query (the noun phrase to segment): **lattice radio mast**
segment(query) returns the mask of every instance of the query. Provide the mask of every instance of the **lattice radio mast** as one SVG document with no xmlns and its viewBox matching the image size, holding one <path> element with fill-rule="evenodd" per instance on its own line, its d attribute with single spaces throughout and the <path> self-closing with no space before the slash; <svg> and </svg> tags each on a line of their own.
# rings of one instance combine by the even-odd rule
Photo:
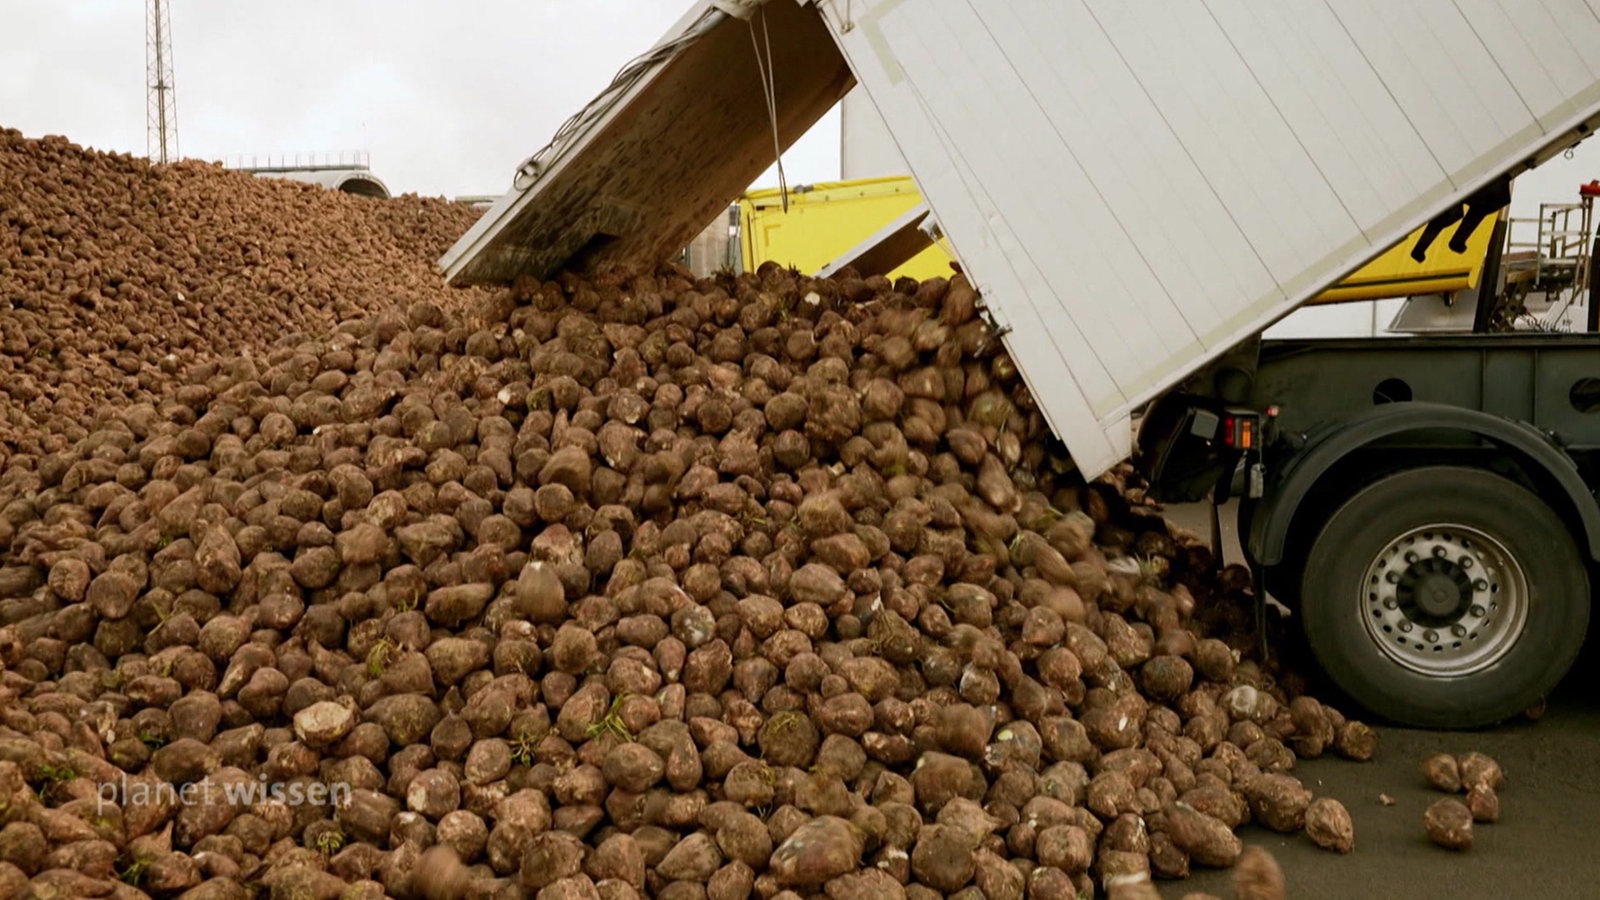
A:
<svg viewBox="0 0 1600 900">
<path fill-rule="evenodd" d="M 164 164 L 178 157 L 177 125 L 170 22 L 170 3 L 163 0 L 147 0 L 147 153 L 153 162 Z"/>
</svg>

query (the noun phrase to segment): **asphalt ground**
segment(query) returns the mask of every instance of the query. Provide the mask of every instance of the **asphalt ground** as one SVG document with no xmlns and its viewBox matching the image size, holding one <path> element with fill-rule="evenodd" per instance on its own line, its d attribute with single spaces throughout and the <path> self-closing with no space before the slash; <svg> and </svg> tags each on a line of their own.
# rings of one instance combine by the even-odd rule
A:
<svg viewBox="0 0 1600 900">
<path fill-rule="evenodd" d="M 1592 636 L 1582 656 L 1537 720 L 1524 719 L 1473 732 L 1440 732 L 1379 726 L 1378 752 L 1373 762 L 1355 763 L 1332 757 L 1298 763 L 1295 773 L 1315 794 L 1335 797 L 1349 809 L 1355 826 L 1356 850 L 1349 856 L 1318 849 L 1304 834 L 1282 835 L 1251 825 L 1239 831 L 1245 843 L 1270 849 L 1285 872 L 1290 899 L 1402 898 L 1406 900 L 1476 900 L 1480 898 L 1600 898 L 1600 696 L 1600 641 Z M 1473 848 L 1462 853 L 1431 845 L 1422 826 L 1423 810 L 1444 795 L 1428 787 L 1420 774 L 1420 762 L 1434 752 L 1462 753 L 1471 750 L 1487 753 L 1501 763 L 1508 780 L 1500 792 L 1501 818 L 1497 823 L 1475 825 Z M 1157 882 L 1163 898 L 1177 900 L 1192 890 L 1233 897 L 1231 871 L 1196 869 L 1185 882 Z M 1210 533 L 1206 505 L 1168 507 L 1165 516 L 1203 535 Z M 1231 527 L 1232 509 L 1222 510 L 1227 561 L 1242 561 Z"/>
</svg>

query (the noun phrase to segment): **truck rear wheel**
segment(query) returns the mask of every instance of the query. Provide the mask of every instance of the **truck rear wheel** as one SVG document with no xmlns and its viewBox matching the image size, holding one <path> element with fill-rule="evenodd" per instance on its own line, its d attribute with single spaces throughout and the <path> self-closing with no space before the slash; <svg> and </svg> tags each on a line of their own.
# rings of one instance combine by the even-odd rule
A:
<svg viewBox="0 0 1600 900">
<path fill-rule="evenodd" d="M 1583 642 L 1589 615 L 1588 574 L 1570 532 L 1558 516 L 1534 494 L 1505 479 L 1482 470 L 1444 466 L 1414 469 L 1389 476 L 1361 490 L 1333 514 L 1310 549 L 1301 585 L 1300 616 L 1309 647 L 1331 680 L 1372 713 L 1401 724 L 1440 728 L 1468 728 L 1499 722 L 1528 708 L 1553 688 L 1574 662 Z"/>
</svg>

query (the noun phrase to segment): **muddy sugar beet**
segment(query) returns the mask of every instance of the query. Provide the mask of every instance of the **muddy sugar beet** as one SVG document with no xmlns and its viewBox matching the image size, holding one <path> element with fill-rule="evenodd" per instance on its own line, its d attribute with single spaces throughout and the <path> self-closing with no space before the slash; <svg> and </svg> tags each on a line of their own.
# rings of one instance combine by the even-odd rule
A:
<svg viewBox="0 0 1600 900">
<path fill-rule="evenodd" d="M 1291 774 L 1301 754 L 1371 755 L 1371 731 L 1311 699 L 1287 697 L 1251 657 L 1250 603 L 1237 570 L 1216 577 L 1201 542 L 1169 528 L 1120 472 L 1088 485 L 1072 474 L 965 280 L 804 279 L 778 269 L 701 281 L 669 268 L 520 283 L 458 313 L 425 285 L 415 298 L 240 357 L 226 341 L 145 399 L 21 441 L 0 475 L 0 787 L 14 800 L 0 815 L 0 893 L 230 898 L 263 884 L 277 896 L 449 898 L 1048 895 L 1131 887 L 1240 859 L 1236 828 L 1252 820 L 1289 832 L 1313 823 L 1339 845 L 1353 839 Z M 97 812 L 99 784 L 341 784 L 340 803 L 139 803 L 130 791 Z"/>
</svg>

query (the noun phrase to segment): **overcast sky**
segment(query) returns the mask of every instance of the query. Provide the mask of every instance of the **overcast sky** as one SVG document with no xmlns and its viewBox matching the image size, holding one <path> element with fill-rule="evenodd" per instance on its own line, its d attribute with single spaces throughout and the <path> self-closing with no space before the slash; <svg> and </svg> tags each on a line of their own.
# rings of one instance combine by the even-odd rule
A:
<svg viewBox="0 0 1600 900">
<path fill-rule="evenodd" d="M 230 155 L 368 150 L 373 171 L 392 191 L 451 196 L 504 193 L 517 164 L 545 144 L 563 121 L 599 92 L 622 65 L 657 41 L 691 5 L 687 0 L 414 0 L 172 0 L 171 13 L 179 144 L 182 155 L 216 160 Z M 145 4 L 140 0 L 0 0 L 0 123 L 34 137 L 57 133 L 98 149 L 146 153 Z M 827 116 L 784 160 L 791 185 L 839 177 L 837 113 Z"/>
<path fill-rule="evenodd" d="M 214 160 L 228 155 L 368 150 L 373 170 L 393 191 L 451 196 L 504 193 L 516 165 L 546 143 L 561 123 L 603 88 L 622 64 L 657 41 L 691 4 L 688 0 L 191 0 L 174 0 L 171 11 L 180 152 Z M 0 0 L 0 123 L 35 137 L 55 133 L 96 148 L 145 153 L 145 17 L 143 0 Z M 1571 162 L 1558 161 L 1522 179 L 1516 191 L 1516 215 L 1536 214 L 1538 201 L 1568 201 L 1578 182 L 1600 177 L 1600 140 L 1589 140 Z M 791 185 L 839 177 L 838 117 L 831 113 L 784 158 Z M 757 185 L 776 184 L 770 172 Z"/>
</svg>

